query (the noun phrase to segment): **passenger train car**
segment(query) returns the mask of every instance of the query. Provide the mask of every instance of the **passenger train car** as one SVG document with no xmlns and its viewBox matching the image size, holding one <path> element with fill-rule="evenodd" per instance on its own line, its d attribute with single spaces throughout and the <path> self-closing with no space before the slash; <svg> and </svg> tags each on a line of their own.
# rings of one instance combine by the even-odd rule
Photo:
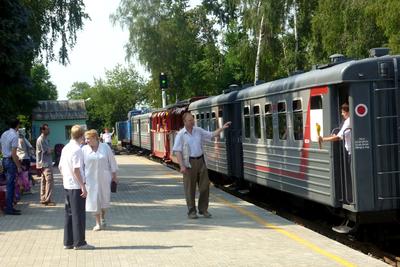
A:
<svg viewBox="0 0 400 267">
<path fill-rule="evenodd" d="M 127 119 L 126 121 L 122 121 L 116 122 L 115 126 L 116 134 L 118 142 L 120 142 L 122 147 L 129 147 L 132 145 L 132 141 L 131 136 L 132 138 L 131 118 L 136 115 L 143 113 L 143 111 L 141 110 L 134 109 L 130 111 L 129 111 L 127 115 Z"/>
<path fill-rule="evenodd" d="M 182 117 L 183 113 L 187 111 L 189 104 L 205 97 L 192 97 L 192 98 L 180 101 L 177 103 L 168 106 L 155 112 L 153 112 L 151 120 L 152 122 L 151 132 L 152 150 L 152 155 L 158 158 L 162 159 L 167 162 L 171 162 L 178 163 L 176 157 L 171 152 L 177 132 L 183 127 L 183 121 Z"/>
<path fill-rule="evenodd" d="M 232 121 L 231 127 L 226 130 L 218 137 L 204 144 L 205 158 L 211 176 L 223 175 L 232 178 L 238 183 L 258 184 L 295 195 L 301 198 L 320 203 L 342 213 L 347 219 L 347 223 L 334 230 L 347 233 L 355 224 L 381 221 L 389 221 L 397 218 L 400 205 L 400 115 L 399 56 L 388 56 L 386 49 L 374 49 L 370 58 L 359 60 L 346 60 L 342 57 L 334 57 L 332 63 L 320 66 L 308 72 L 250 87 L 203 99 L 197 99 L 178 107 L 183 109 L 178 112 L 174 122 L 170 120 L 178 105 L 152 114 L 151 123 L 153 153 L 158 157 L 168 160 L 174 159 L 170 150 L 173 146 L 174 137 L 173 133 L 183 127 L 181 115 L 187 109 L 194 115 L 197 126 L 212 131 L 221 126 L 228 121 Z M 327 136 L 337 132 L 341 125 L 340 106 L 345 102 L 349 103 L 350 111 L 351 128 L 346 129 L 351 135 L 350 157 L 344 148 L 343 142 L 325 142 L 320 145 L 318 141 L 319 136 Z"/>
<path fill-rule="evenodd" d="M 151 112 L 147 113 L 138 115 L 132 117 L 130 122 L 131 124 L 132 134 L 131 138 L 132 142 L 132 145 L 148 151 L 152 151 L 151 138 L 151 123 L 152 113 Z"/>
<path fill-rule="evenodd" d="M 238 178 L 248 182 L 258 184 L 296 195 L 302 198 L 321 203 L 346 212 L 346 217 L 352 222 L 369 222 L 396 217 L 400 204 L 400 159 L 399 155 L 400 135 L 400 96 L 398 66 L 400 56 L 378 55 L 383 50 L 374 50 L 375 56 L 367 59 L 346 61 L 339 59 L 335 62 L 318 68 L 309 72 L 248 88 L 225 96 L 229 101 L 223 102 L 224 96 L 218 96 L 191 104 L 189 108 L 195 116 L 198 125 L 206 128 L 212 125 L 213 115 L 218 110 L 230 109 L 234 113 L 229 120 L 233 118 L 233 125 L 238 124 L 242 130 L 240 136 L 236 135 L 237 126 L 224 132 L 233 140 L 228 141 L 233 151 L 229 151 L 221 143 L 223 137 L 205 145 L 206 159 L 211 170 L 230 175 L 232 166 L 243 168 L 243 176 Z M 352 128 L 347 129 L 351 135 L 351 161 L 346 160 L 346 154 L 342 144 L 324 142 L 320 148 L 317 138 L 321 135 L 328 136 L 341 125 L 340 105 L 349 102 Z M 347 232 L 351 229 L 347 224 L 335 230 Z M 222 153 L 228 160 L 227 164 L 223 164 Z M 237 152 L 241 144 L 241 153 Z M 229 119 L 222 116 L 225 122 Z M 234 120 L 240 118 L 240 123 Z"/>
</svg>

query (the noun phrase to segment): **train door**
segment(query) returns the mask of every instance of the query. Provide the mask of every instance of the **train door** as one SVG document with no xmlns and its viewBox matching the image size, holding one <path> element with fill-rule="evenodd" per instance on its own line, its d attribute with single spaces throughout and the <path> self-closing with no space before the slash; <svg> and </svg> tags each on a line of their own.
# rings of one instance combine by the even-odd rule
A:
<svg viewBox="0 0 400 267">
<path fill-rule="evenodd" d="M 332 147 L 333 174 L 334 180 L 333 186 L 335 189 L 336 200 L 338 205 L 353 205 L 354 203 L 353 177 L 352 170 L 351 152 L 346 150 L 344 139 L 337 142 L 333 142 Z M 330 114 L 331 120 L 331 135 L 337 135 L 341 130 L 345 120 L 342 115 L 341 108 L 343 104 L 349 104 L 349 90 L 347 85 L 339 85 L 336 87 L 332 87 L 331 94 L 331 104 L 330 102 L 331 110 Z M 343 136 L 347 136 L 348 140 L 352 140 L 352 131 L 351 126 L 343 128 Z M 351 107 L 348 110 L 351 118 Z"/>
<path fill-rule="evenodd" d="M 218 114 L 218 118 L 221 119 L 220 125 L 222 126 L 224 122 L 232 121 L 232 125 L 225 131 L 226 137 L 226 144 L 228 159 L 228 173 L 231 177 L 235 177 L 237 183 L 240 187 L 243 177 L 243 170 L 242 149 L 242 145 L 241 136 L 242 126 L 240 113 L 241 113 L 240 103 L 233 102 L 235 103 L 224 104 L 223 108 L 219 106 Z"/>
</svg>

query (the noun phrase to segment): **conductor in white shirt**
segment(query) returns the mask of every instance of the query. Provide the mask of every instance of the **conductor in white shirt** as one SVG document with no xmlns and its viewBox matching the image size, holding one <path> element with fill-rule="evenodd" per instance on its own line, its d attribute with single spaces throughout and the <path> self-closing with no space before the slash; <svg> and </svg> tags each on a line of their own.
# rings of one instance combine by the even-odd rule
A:
<svg viewBox="0 0 400 267">
<path fill-rule="evenodd" d="M 175 143 L 173 148 L 180 166 L 180 171 L 183 175 L 184 187 L 185 194 L 188 211 L 188 218 L 193 219 L 198 219 L 195 201 L 196 186 L 198 183 L 199 191 L 198 210 L 200 215 L 202 215 L 207 218 L 211 218 L 211 214 L 208 212 L 209 200 L 209 189 L 210 183 L 208 175 L 208 171 L 204 161 L 203 149 L 202 148 L 203 141 L 208 140 L 219 135 L 222 131 L 230 126 L 231 122 L 225 123 L 222 127 L 212 132 L 207 131 L 199 127 L 194 126 L 194 117 L 189 111 L 183 114 L 184 127 L 179 131 L 175 139 Z"/>
</svg>

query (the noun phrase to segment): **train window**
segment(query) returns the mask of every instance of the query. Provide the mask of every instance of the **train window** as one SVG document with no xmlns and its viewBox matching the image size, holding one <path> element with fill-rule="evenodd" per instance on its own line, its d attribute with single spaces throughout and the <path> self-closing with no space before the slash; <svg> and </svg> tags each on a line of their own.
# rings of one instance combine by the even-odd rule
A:
<svg viewBox="0 0 400 267">
<path fill-rule="evenodd" d="M 313 110 L 318 109 L 322 109 L 322 96 L 320 95 L 316 96 L 311 97 L 310 109 Z"/>
<path fill-rule="evenodd" d="M 286 107 L 286 103 L 284 102 L 279 102 L 278 105 L 278 119 L 279 135 L 279 139 L 283 140 L 287 140 L 288 131 L 287 126 L 287 120 Z"/>
<path fill-rule="evenodd" d="M 206 130 L 210 130 L 210 113 L 208 112 L 206 113 L 205 128 Z"/>
<path fill-rule="evenodd" d="M 216 126 L 216 113 L 214 112 L 212 112 L 211 117 L 210 125 L 210 129 L 211 131 L 215 131 L 217 127 Z"/>
<path fill-rule="evenodd" d="M 260 106 L 253 106 L 254 122 L 254 133 L 256 138 L 260 139 L 261 137 L 261 123 L 260 110 Z"/>
<path fill-rule="evenodd" d="M 249 107 L 244 107 L 243 114 L 244 112 L 244 120 L 245 136 L 246 138 L 250 138 L 250 116 Z"/>
<path fill-rule="evenodd" d="M 292 102 L 293 112 L 293 123 L 294 139 L 297 140 L 302 140 L 303 138 L 303 118 L 302 105 L 301 100 L 295 100 Z"/>
<path fill-rule="evenodd" d="M 265 138 L 268 139 L 273 139 L 273 131 L 272 114 L 272 105 L 270 104 L 266 104 L 265 107 L 265 135 L 266 133 Z"/>
<path fill-rule="evenodd" d="M 318 142 L 319 138 L 320 135 L 324 133 L 323 124 L 323 106 L 322 97 L 321 95 L 318 95 L 310 97 L 310 115 L 311 141 L 314 142 Z"/>
<path fill-rule="evenodd" d="M 223 126 L 223 112 L 222 108 L 219 108 L 218 113 L 218 121 L 216 125 L 216 128 L 219 128 Z M 222 131 L 220 135 L 220 139 L 224 139 L 224 131 Z"/>
<path fill-rule="evenodd" d="M 200 123 L 199 127 L 204 128 L 204 113 L 201 113 L 200 116 Z"/>
</svg>

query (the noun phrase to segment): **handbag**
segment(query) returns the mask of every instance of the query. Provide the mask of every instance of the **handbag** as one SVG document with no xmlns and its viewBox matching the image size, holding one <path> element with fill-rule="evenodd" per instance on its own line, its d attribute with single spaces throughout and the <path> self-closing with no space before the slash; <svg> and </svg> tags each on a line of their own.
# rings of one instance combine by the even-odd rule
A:
<svg viewBox="0 0 400 267">
<path fill-rule="evenodd" d="M 112 193 L 116 193 L 117 191 L 117 183 L 114 181 L 112 181 L 111 184 L 111 191 Z"/>
</svg>

